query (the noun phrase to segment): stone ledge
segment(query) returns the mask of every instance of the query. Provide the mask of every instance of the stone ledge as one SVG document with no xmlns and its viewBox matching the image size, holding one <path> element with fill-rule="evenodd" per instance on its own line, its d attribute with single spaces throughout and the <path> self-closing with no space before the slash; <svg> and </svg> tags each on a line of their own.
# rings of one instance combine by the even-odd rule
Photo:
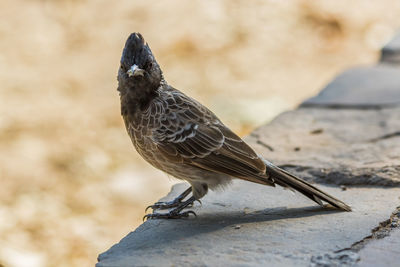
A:
<svg viewBox="0 0 400 267">
<path fill-rule="evenodd" d="M 255 130 L 246 140 L 263 156 L 274 163 L 310 181 L 340 185 L 367 185 L 400 186 L 400 107 L 395 107 L 379 110 L 358 110 L 340 109 L 336 110 L 315 108 L 301 108 L 297 110 L 284 113 L 280 115 L 270 123 Z"/>
<path fill-rule="evenodd" d="M 385 45 L 381 52 L 381 62 L 386 63 L 398 65 L 400 65 L 400 31 L 392 40 Z"/>
<path fill-rule="evenodd" d="M 361 67 L 348 70 L 344 72 L 337 77 L 330 83 L 316 96 L 307 100 L 301 104 L 301 107 L 313 107 L 336 108 L 369 109 L 378 109 L 386 107 L 390 107 L 400 105 L 400 68 L 384 65 L 378 65 L 370 67 Z"/>
<path fill-rule="evenodd" d="M 203 207 L 193 207 L 199 217 L 186 220 L 152 220 L 146 222 L 106 252 L 100 255 L 98 266 L 148 266 L 171 265 L 183 266 L 187 265 L 210 266 L 225 264 L 235 266 L 263 266 L 267 264 L 277 266 L 297 265 L 302 266 L 314 265 L 319 266 L 325 262 L 349 264 L 360 259 L 361 254 L 353 252 L 352 248 L 369 237 L 374 229 L 389 218 L 399 204 L 400 188 L 383 188 L 376 185 L 398 186 L 400 178 L 397 171 L 399 167 L 398 136 L 392 133 L 400 132 L 400 107 L 377 110 L 363 110 L 304 108 L 282 114 L 269 124 L 254 131 L 246 140 L 251 145 L 262 155 L 312 181 L 342 185 L 360 185 L 364 187 L 330 187 L 318 185 L 324 190 L 347 202 L 354 208 L 351 213 L 322 209 L 299 194 L 293 194 L 288 190 L 273 188 L 241 181 L 235 181 L 232 186 L 221 192 L 210 192 L 203 200 Z M 173 198 L 189 185 L 180 184 L 174 188 L 165 200 Z M 344 251 L 339 254 L 334 251 Z"/>
<path fill-rule="evenodd" d="M 223 192 L 210 192 L 203 200 L 203 207 L 193 207 L 199 217 L 185 220 L 151 220 L 146 222 L 107 251 L 99 255 L 97 267 L 112 266 L 135 266 L 184 265 L 211 266 L 224 264 L 235 266 L 263 266 L 267 265 L 282 266 L 320 266 L 326 263 L 353 264 L 362 258 L 363 249 L 357 253 L 352 248 L 371 237 L 371 231 L 390 218 L 391 214 L 399 205 L 399 158 L 400 106 L 375 110 L 303 108 L 282 114 L 269 124 L 255 131 L 245 140 L 261 154 L 275 163 L 291 170 L 311 181 L 335 184 L 336 188 L 318 185 L 324 190 L 347 202 L 353 207 L 353 212 L 339 212 L 335 210 L 322 209 L 302 196 L 280 188 L 273 188 L 237 180 Z M 185 189 L 185 184 L 175 186 L 167 198 L 171 199 Z M 337 185 L 358 185 L 359 187 L 338 187 Z M 382 188 L 377 185 L 396 186 L 398 188 Z"/>
<path fill-rule="evenodd" d="M 196 205 L 193 209 L 199 217 L 182 220 L 149 220 L 106 252 L 100 255 L 97 267 L 116 266 L 217 266 L 223 264 L 227 266 L 309 266 L 311 257 L 351 247 L 355 243 L 370 235 L 372 229 L 388 218 L 399 202 L 400 188 L 388 190 L 383 188 L 351 188 L 344 191 L 338 188 L 322 186 L 322 189 L 344 200 L 353 207 L 353 212 L 342 212 L 321 208 L 302 196 L 280 188 L 273 188 L 236 180 L 231 187 L 223 192 L 211 192 L 204 198 L 202 207 Z M 164 200 L 171 199 L 185 189 L 188 185 L 178 184 Z"/>
</svg>

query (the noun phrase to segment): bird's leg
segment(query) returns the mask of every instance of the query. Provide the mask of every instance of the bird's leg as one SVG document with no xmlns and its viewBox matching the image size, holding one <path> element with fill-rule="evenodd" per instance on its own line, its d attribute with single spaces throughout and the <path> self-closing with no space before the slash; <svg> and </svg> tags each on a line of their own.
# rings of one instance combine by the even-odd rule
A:
<svg viewBox="0 0 400 267">
<path fill-rule="evenodd" d="M 192 192 L 192 187 L 190 187 L 172 201 L 162 202 L 156 202 L 155 204 L 148 206 L 145 210 L 145 212 L 150 208 L 154 209 L 152 210 L 163 209 L 168 209 L 179 206 L 185 198 L 187 196 Z"/>
<path fill-rule="evenodd" d="M 196 199 L 192 196 L 187 200 L 179 203 L 177 207 L 173 209 L 166 213 L 156 213 L 148 214 L 143 217 L 143 220 L 148 219 L 174 219 L 185 218 L 189 217 L 190 213 L 196 216 L 195 212 L 190 210 L 189 211 L 181 212 L 182 210 L 190 205 L 194 204 L 193 203 Z"/>
</svg>

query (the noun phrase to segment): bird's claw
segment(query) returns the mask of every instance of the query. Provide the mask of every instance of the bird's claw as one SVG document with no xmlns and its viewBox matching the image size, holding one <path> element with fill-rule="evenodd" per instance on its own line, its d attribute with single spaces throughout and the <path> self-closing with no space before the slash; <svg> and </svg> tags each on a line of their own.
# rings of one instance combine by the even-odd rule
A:
<svg viewBox="0 0 400 267">
<path fill-rule="evenodd" d="M 152 210 L 154 205 L 150 205 L 145 208 L 145 214 L 149 208 L 152 208 Z M 144 217 L 143 220 L 144 222 Z"/>
<path fill-rule="evenodd" d="M 149 208 L 150 208 L 154 210 L 159 209 L 163 206 L 161 205 L 165 203 L 162 202 L 157 202 L 152 205 L 147 206 L 145 210 L 146 213 Z"/>
<path fill-rule="evenodd" d="M 175 219 L 188 218 L 190 214 L 193 214 L 196 218 L 197 216 L 197 214 L 193 211 L 189 210 L 191 211 L 187 211 L 180 213 L 172 211 L 167 213 L 155 213 L 147 214 L 143 217 L 143 221 L 150 219 Z"/>
</svg>

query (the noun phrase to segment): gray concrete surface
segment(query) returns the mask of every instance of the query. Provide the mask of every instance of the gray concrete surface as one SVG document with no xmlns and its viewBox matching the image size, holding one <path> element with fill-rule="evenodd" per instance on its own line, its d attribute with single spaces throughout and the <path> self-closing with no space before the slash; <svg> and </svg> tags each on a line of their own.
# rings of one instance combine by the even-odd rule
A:
<svg viewBox="0 0 400 267">
<path fill-rule="evenodd" d="M 338 188 L 319 186 L 324 190 L 344 200 L 353 207 L 354 212 L 341 212 L 331 209 L 323 209 L 301 195 L 281 188 L 273 188 L 236 180 L 233 185 L 223 192 L 212 192 L 204 198 L 202 206 L 197 205 L 192 209 L 198 214 L 197 218 L 177 220 L 149 220 L 106 252 L 100 255 L 97 267 L 114 266 L 237 266 L 307 266 L 312 256 L 347 248 L 371 234 L 371 230 L 384 220 L 388 218 L 399 202 L 400 189 L 368 188 L 351 188 L 344 191 Z M 174 188 L 166 199 L 171 199 L 185 189 L 187 185 L 180 184 Z"/>
<path fill-rule="evenodd" d="M 246 140 L 263 156 L 274 163 L 310 181 L 343 185 L 373 185 L 400 186 L 400 107 L 377 110 L 337 109 L 303 108 L 281 114 L 270 123 L 255 130 Z"/>
<path fill-rule="evenodd" d="M 400 266 L 400 229 L 398 228 L 391 232 L 389 236 L 382 239 L 374 240 L 369 243 L 358 253 L 360 259 L 357 266 L 364 267 L 389 266 Z"/>
<path fill-rule="evenodd" d="M 361 108 L 368 109 L 386 107 L 400 104 L 400 68 L 387 65 L 376 65 L 378 66 L 353 68 L 344 72 L 337 77 L 330 83 L 316 96 L 305 101 L 302 105 L 304 107 L 328 107 L 339 108 L 343 107 L 352 108 Z"/>
</svg>

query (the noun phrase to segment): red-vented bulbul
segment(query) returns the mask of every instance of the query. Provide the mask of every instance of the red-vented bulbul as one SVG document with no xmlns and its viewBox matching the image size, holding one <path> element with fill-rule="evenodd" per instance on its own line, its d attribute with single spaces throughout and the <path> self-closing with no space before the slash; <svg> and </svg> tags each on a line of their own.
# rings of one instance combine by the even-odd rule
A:
<svg viewBox="0 0 400 267">
<path fill-rule="evenodd" d="M 120 93 L 121 111 L 128 133 L 138 153 L 147 161 L 155 167 L 174 177 L 187 181 L 191 186 L 173 201 L 167 202 L 158 202 L 150 206 L 153 210 L 162 209 L 171 209 L 166 213 L 154 213 L 146 215 L 145 218 L 175 218 L 188 217 L 194 211 L 182 211 L 187 207 L 203 197 L 209 189 L 214 189 L 229 184 L 233 179 L 237 178 L 265 185 L 273 186 L 278 185 L 295 189 L 320 205 L 325 201 L 337 208 L 347 211 L 352 210 L 349 206 L 312 185 L 270 163 L 259 155 L 247 144 L 220 121 L 211 111 L 201 104 L 168 84 L 165 80 L 161 70 L 148 45 L 140 33 L 132 33 L 127 40 L 122 54 L 118 76 L 118 89 Z M 184 200 L 191 193 L 192 197 Z"/>
</svg>

